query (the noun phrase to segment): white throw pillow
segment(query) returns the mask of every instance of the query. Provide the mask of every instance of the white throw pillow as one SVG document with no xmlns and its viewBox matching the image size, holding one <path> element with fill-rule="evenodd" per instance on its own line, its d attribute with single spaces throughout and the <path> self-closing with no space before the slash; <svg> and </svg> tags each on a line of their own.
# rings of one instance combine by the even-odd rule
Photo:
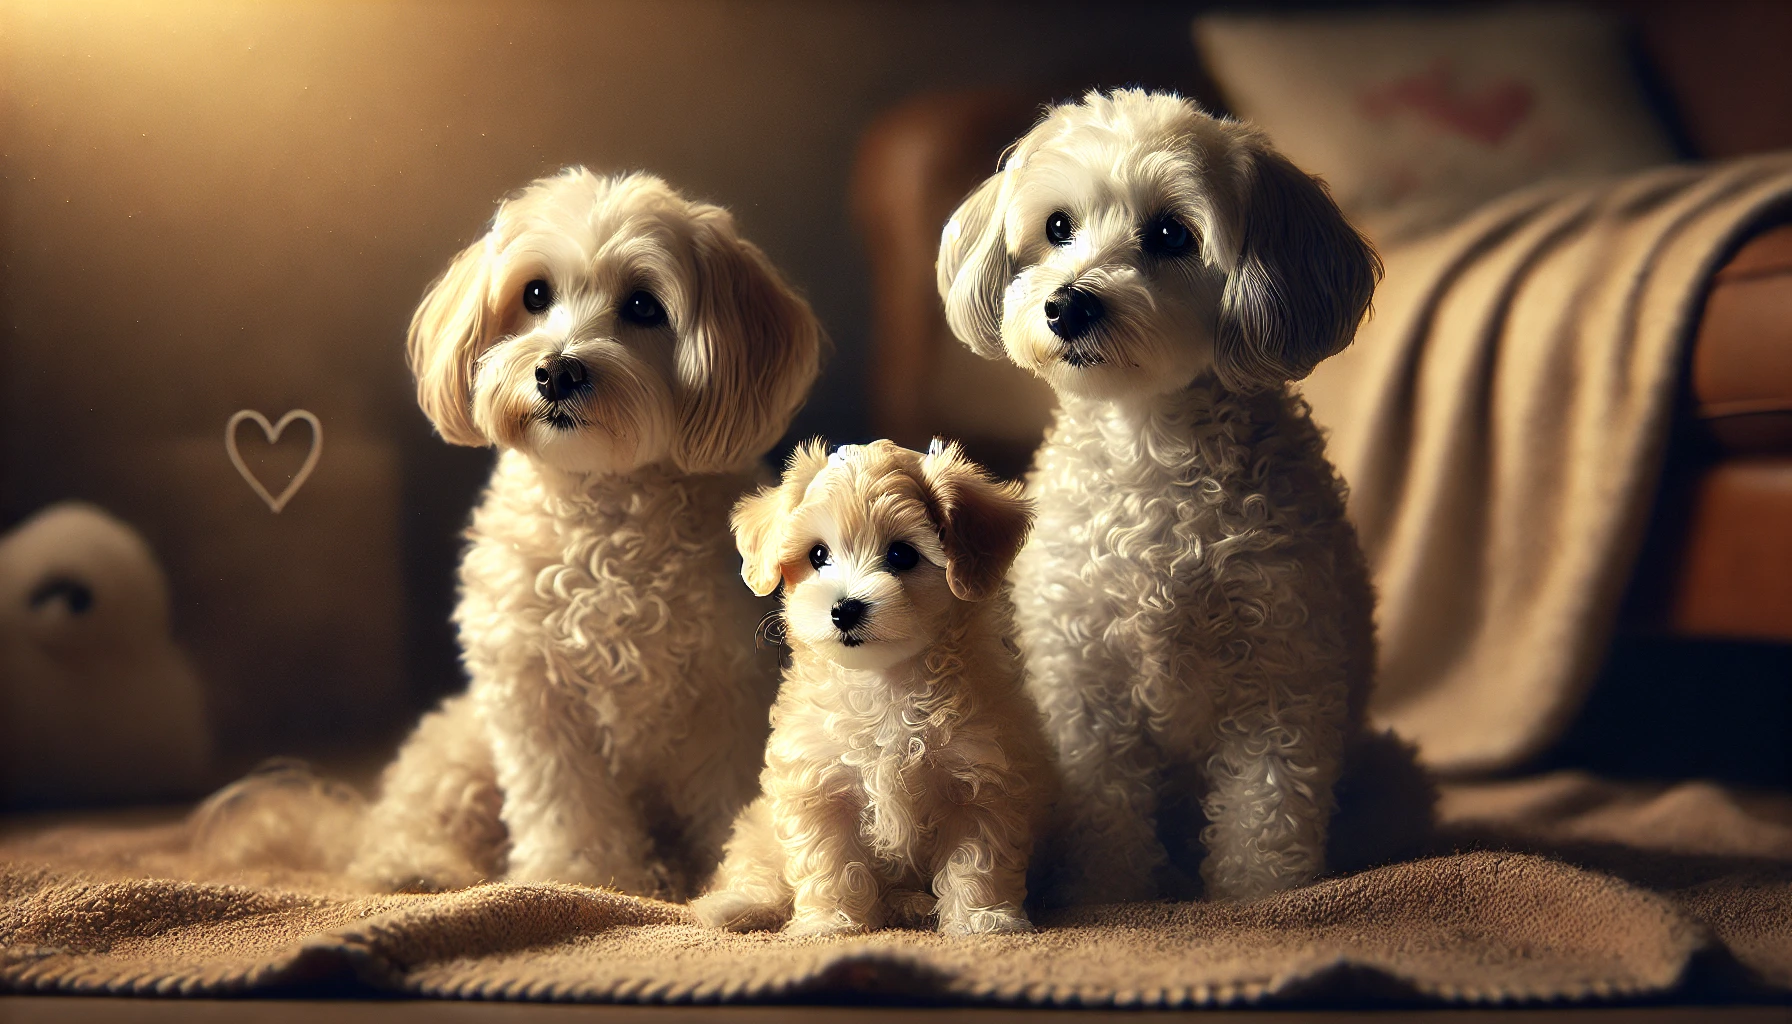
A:
<svg viewBox="0 0 1792 1024">
<path fill-rule="evenodd" d="M 1329 14 L 1281 17 L 1213 15 L 1196 18 L 1193 34 L 1204 62 L 1238 117 L 1259 125 L 1297 165 L 1326 179 L 1344 210 L 1384 234 L 1428 228 L 1502 193 L 1546 178 L 1617 173 L 1670 161 L 1675 153 L 1641 96 L 1617 22 L 1588 10 L 1515 7 L 1472 11 Z"/>
</svg>

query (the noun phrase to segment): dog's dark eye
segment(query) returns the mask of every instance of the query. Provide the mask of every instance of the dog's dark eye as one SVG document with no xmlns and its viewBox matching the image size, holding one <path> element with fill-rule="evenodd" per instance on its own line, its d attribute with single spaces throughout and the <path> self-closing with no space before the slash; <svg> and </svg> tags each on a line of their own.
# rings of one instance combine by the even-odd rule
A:
<svg viewBox="0 0 1792 1024">
<path fill-rule="evenodd" d="M 530 314 L 538 314 L 546 310 L 553 303 L 553 293 L 550 283 L 544 279 L 535 279 L 530 281 L 524 286 L 522 297 L 524 307 Z"/>
<path fill-rule="evenodd" d="M 809 561 L 813 568 L 818 571 L 830 562 L 830 553 L 826 545 L 816 544 L 809 552 Z"/>
<path fill-rule="evenodd" d="M 623 319 L 641 326 L 656 326 L 666 322 L 666 313 L 659 301 L 647 291 L 635 291 L 624 300 L 620 312 Z"/>
<path fill-rule="evenodd" d="M 886 564 L 892 571 L 901 572 L 914 568 L 918 564 L 920 556 L 917 550 L 906 542 L 897 541 L 891 544 L 886 553 L 885 560 Z"/>
<path fill-rule="evenodd" d="M 1054 211 L 1047 219 L 1045 229 L 1046 236 L 1049 242 L 1055 246 L 1061 246 L 1067 244 L 1071 239 L 1074 232 L 1074 227 L 1068 214 L 1062 211 Z"/>
<path fill-rule="evenodd" d="M 1162 256 L 1176 256 L 1185 253 L 1193 243 L 1192 234 L 1185 225 L 1173 217 L 1161 216 L 1148 223 L 1143 232 L 1143 246 L 1148 252 Z"/>
<path fill-rule="evenodd" d="M 56 601 L 63 602 L 71 614 L 80 615 L 89 611 L 95 602 L 92 588 L 84 582 L 73 578 L 57 576 L 45 580 L 32 590 L 28 598 L 28 605 L 36 611 Z"/>
</svg>

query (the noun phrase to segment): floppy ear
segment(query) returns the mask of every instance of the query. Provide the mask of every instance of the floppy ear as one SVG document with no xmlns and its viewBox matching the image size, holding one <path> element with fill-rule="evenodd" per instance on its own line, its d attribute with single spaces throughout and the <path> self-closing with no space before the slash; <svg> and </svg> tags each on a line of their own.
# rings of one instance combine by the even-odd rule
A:
<svg viewBox="0 0 1792 1024">
<path fill-rule="evenodd" d="M 964 456 L 961 446 L 955 442 L 931 452 L 921 461 L 922 476 L 942 526 L 942 541 L 947 559 L 947 582 L 954 595 L 965 601 L 983 600 L 996 592 L 1031 530 L 1034 504 L 1023 496 L 1021 483 L 999 481 Z"/>
<path fill-rule="evenodd" d="M 1373 248 L 1345 219 L 1322 182 L 1301 171 L 1278 153 L 1253 145 L 1243 167 L 1241 247 L 1223 292 L 1215 344 L 1215 370 L 1226 386 L 1248 392 L 1304 378 L 1321 360 L 1348 346 L 1367 310 L 1383 267 Z"/>
<path fill-rule="evenodd" d="M 782 482 L 776 486 L 766 486 L 736 503 L 729 520 L 742 558 L 742 578 L 756 595 L 763 597 L 776 591 L 783 577 L 782 567 L 785 527 L 814 477 L 827 464 L 826 443 L 817 437 L 801 445 L 791 455 Z"/>
<path fill-rule="evenodd" d="M 1005 242 L 1002 211 L 1006 204 L 1008 174 L 1005 169 L 989 177 L 964 200 L 943 228 L 936 268 L 937 287 L 945 306 L 947 322 L 954 335 L 984 358 L 1001 359 L 1004 353 L 1000 335 L 1003 294 L 1012 273 Z"/>
<path fill-rule="evenodd" d="M 461 251 L 443 276 L 432 285 L 412 317 L 407 339 L 407 355 L 416 382 L 419 405 L 444 439 L 453 445 L 486 446 L 491 442 L 476 428 L 471 417 L 471 390 L 479 347 L 491 315 L 487 307 L 490 278 L 485 238 Z"/>
<path fill-rule="evenodd" d="M 718 207 L 695 204 L 697 282 L 693 309 L 677 354 L 677 371 L 682 387 L 681 428 L 673 453 L 676 463 L 688 473 L 732 470 L 767 451 L 782 434 L 816 377 L 825 339 L 813 312 L 757 247 L 737 235 L 730 214 Z"/>
</svg>

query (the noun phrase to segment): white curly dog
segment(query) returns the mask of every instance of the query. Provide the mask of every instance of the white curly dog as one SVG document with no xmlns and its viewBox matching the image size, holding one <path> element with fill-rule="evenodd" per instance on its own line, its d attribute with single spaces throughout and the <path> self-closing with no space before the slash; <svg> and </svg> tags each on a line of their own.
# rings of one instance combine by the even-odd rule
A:
<svg viewBox="0 0 1792 1024">
<path fill-rule="evenodd" d="M 472 519 L 455 616 L 471 686 L 424 718 L 383 777 L 381 796 L 367 815 L 352 872 L 387 888 L 452 888 L 489 878 L 603 884 L 634 893 L 673 895 L 693 890 L 715 866 L 736 812 L 753 796 L 777 674 L 776 657 L 755 650 L 755 629 L 764 610 L 740 585 L 727 520 L 734 502 L 757 482 L 757 461 L 781 435 L 816 374 L 823 336 L 810 310 L 721 208 L 687 199 L 650 174 L 601 177 L 576 167 L 527 187 L 500 205 L 487 234 L 460 254 L 426 296 L 412 321 L 408 349 L 422 407 L 446 441 L 502 449 L 489 486 Z"/>
<path fill-rule="evenodd" d="M 819 935 L 929 922 L 950 934 L 1028 930 L 1026 870 L 1053 791 L 1048 749 L 1036 710 L 1024 693 L 1020 661 L 1007 645 L 1012 622 L 1002 580 L 1028 532 L 1032 509 L 1014 484 L 997 484 L 952 444 L 922 455 L 886 441 L 843 448 L 831 458 L 819 440 L 796 451 L 780 485 L 742 501 L 733 517 L 746 581 L 759 594 L 785 587 L 784 623 L 792 654 L 774 710 L 760 797 L 740 817 L 713 891 L 692 904 L 702 921 L 735 930 L 782 927 L 788 934 Z"/>
<path fill-rule="evenodd" d="M 984 357 L 1006 357 L 1050 383 L 1060 404 L 1029 478 L 1040 518 L 1011 575 L 1030 691 L 1043 711 L 1065 785 L 1052 869 L 1053 903 L 1148 899 L 1189 878 L 1176 868 L 1197 858 L 1208 898 L 1253 899 L 1307 882 L 1324 870 L 1328 825 L 1347 744 L 1361 737 L 1374 660 L 1371 583 L 1320 433 L 1289 385 L 1352 340 L 1381 271 L 1375 252 L 1347 223 L 1320 183 L 1294 167 L 1249 126 L 1209 116 L 1175 95 L 1121 89 L 1053 108 L 957 210 L 943 232 L 937 274 L 952 331 Z"/>
</svg>

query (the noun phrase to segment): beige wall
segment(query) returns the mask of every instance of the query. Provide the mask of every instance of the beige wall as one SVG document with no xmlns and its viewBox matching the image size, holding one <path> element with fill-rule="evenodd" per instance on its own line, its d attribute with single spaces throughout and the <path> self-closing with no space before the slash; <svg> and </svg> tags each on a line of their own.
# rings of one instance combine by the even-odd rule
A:
<svg viewBox="0 0 1792 1024">
<path fill-rule="evenodd" d="M 177 627 L 206 673 L 224 745 L 247 754 L 388 735 L 421 699 L 455 686 L 452 641 L 444 625 L 455 541 L 486 456 L 440 445 L 415 410 L 401 358 L 402 330 L 423 287 L 480 228 L 500 193 L 575 161 L 603 169 L 646 167 L 736 210 L 745 228 L 809 293 L 840 349 L 799 428 L 848 439 L 862 435 L 866 284 L 844 194 L 857 135 L 879 111 L 912 92 L 998 82 L 1182 84 L 1192 65 L 1186 27 L 1194 5 L 739 3 L 88 3 L 0 1 L 0 397 L 0 525 L 60 497 L 92 498 L 144 529 L 167 563 L 176 589 Z M 302 405 L 323 419 L 327 445 L 315 476 L 278 518 L 259 505 L 225 459 L 220 432 L 231 411 L 250 406 L 273 415 Z M 270 457 L 271 474 L 297 463 L 296 442 Z"/>
</svg>

